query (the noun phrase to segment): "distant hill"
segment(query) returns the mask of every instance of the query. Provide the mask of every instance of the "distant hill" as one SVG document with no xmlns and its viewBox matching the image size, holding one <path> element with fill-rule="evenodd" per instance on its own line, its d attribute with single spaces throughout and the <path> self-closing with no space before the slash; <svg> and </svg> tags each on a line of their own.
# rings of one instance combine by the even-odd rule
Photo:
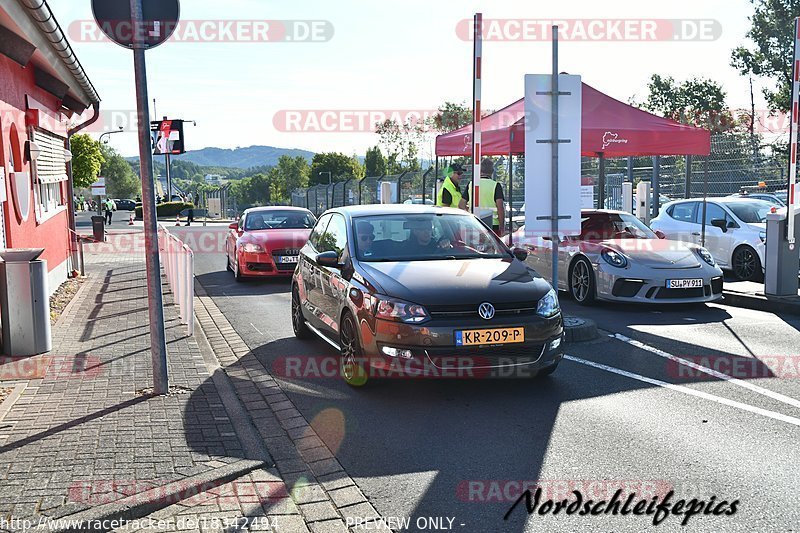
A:
<svg viewBox="0 0 800 533">
<path fill-rule="evenodd" d="M 201 166 L 212 167 L 222 167 L 247 169 L 252 167 L 269 166 L 275 166 L 282 155 L 288 155 L 292 157 L 301 156 L 306 158 L 310 162 L 315 153 L 305 150 L 280 148 L 268 146 L 251 146 L 246 148 L 226 149 L 209 147 L 193 151 L 189 151 L 180 156 L 173 156 L 174 160 L 193 162 Z M 132 160 L 138 160 L 138 157 L 126 158 Z"/>
</svg>

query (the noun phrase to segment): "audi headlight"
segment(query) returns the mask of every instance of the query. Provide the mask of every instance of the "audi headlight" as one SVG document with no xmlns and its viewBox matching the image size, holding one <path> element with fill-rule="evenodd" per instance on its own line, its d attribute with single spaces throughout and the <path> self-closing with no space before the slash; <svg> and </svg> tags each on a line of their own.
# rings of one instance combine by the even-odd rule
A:
<svg viewBox="0 0 800 533">
<path fill-rule="evenodd" d="M 560 308 L 557 295 L 554 289 L 551 289 L 548 293 L 539 300 L 537 307 L 537 315 L 538 315 L 544 318 L 550 318 L 556 315 L 560 312 Z"/>
<path fill-rule="evenodd" d="M 765 243 L 767 235 L 765 231 L 761 231 L 759 234 L 759 237 L 762 243 Z"/>
<path fill-rule="evenodd" d="M 376 317 L 381 319 L 399 321 L 407 323 L 421 323 L 428 319 L 429 315 L 424 307 L 421 305 L 397 299 L 385 297 L 375 297 L 376 300 L 374 313 Z"/>
<path fill-rule="evenodd" d="M 261 245 L 253 243 L 246 243 L 242 245 L 242 251 L 250 253 L 264 253 L 265 251 Z"/>
<path fill-rule="evenodd" d="M 712 255 L 707 249 L 701 247 L 696 249 L 697 254 L 708 264 L 711 266 L 717 266 Z"/>
<path fill-rule="evenodd" d="M 601 252 L 601 256 L 605 262 L 612 266 L 620 268 L 624 268 L 628 265 L 628 261 L 626 257 L 621 253 L 617 251 L 612 249 L 606 248 Z"/>
</svg>

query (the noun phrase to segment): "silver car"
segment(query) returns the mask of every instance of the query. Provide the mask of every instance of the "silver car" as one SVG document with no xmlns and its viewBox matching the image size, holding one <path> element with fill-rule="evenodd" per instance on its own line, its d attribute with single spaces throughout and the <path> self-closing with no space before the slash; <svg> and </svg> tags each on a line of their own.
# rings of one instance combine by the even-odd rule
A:
<svg viewBox="0 0 800 533">
<path fill-rule="evenodd" d="M 708 250 L 698 245 L 661 239 L 638 219 L 629 213 L 610 210 L 583 210 L 582 215 L 582 230 L 580 236 L 564 238 L 559 244 L 559 289 L 568 291 L 578 304 L 587 305 L 598 299 L 606 300 L 649 303 L 698 303 L 715 301 L 722 297 L 723 275 Z M 529 255 L 525 262 L 548 280 L 552 277 L 552 246 L 549 238 L 526 234 L 524 227 L 514 234 L 514 245 L 527 249 Z"/>
</svg>

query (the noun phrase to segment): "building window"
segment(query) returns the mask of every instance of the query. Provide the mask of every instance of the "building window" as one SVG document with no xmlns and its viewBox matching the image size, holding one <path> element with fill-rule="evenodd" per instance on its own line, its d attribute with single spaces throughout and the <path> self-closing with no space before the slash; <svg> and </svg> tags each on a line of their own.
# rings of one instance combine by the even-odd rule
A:
<svg viewBox="0 0 800 533">
<path fill-rule="evenodd" d="M 61 184 L 67 180 L 65 153 L 65 140 L 61 137 L 34 128 L 32 138 L 42 151 L 34 164 L 35 182 L 37 186 L 39 213 L 43 215 L 55 211 L 65 204 Z"/>
</svg>

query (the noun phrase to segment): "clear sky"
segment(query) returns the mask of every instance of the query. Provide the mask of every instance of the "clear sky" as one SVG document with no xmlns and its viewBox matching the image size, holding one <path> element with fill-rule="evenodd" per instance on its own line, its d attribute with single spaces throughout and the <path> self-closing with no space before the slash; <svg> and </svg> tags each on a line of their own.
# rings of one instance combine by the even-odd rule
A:
<svg viewBox="0 0 800 533">
<path fill-rule="evenodd" d="M 333 37 L 323 42 L 169 42 L 147 53 L 150 97 L 157 99 L 157 114 L 197 121 L 197 127 L 186 127 L 186 148 L 251 146 L 256 144 L 363 155 L 368 146 L 378 143 L 376 134 L 351 132 L 279 131 L 274 122 L 275 115 L 286 110 L 433 110 L 444 101 L 472 101 L 472 43 L 456 34 L 457 24 L 480 10 L 486 19 L 584 20 L 637 19 L 646 33 L 652 20 L 713 20 L 716 34 L 714 39 L 678 41 L 660 38 L 666 23 L 658 23 L 658 40 L 564 40 L 560 47 L 560 70 L 582 75 L 585 82 L 622 101 L 646 95 L 645 83 L 653 72 L 683 80 L 695 76 L 709 77 L 725 87 L 730 107 L 749 107 L 749 82 L 729 66 L 731 49 L 743 42 L 753 7 L 748 0 L 672 0 L 666 3 L 620 0 L 592 1 L 564 0 L 555 2 L 495 0 L 489 1 L 415 0 L 396 2 L 301 0 L 183 0 L 181 7 L 183 20 L 317 20 L 332 25 Z M 102 109 L 130 114 L 135 108 L 131 53 L 110 42 L 80 42 L 80 22 L 93 20 L 90 0 L 48 0 L 102 99 Z M 550 71 L 550 42 L 509 40 L 484 42 L 483 108 L 499 108 L 523 96 L 523 74 Z M 126 156 L 139 153 L 134 132 L 111 136 L 111 144 Z M 516 26 L 503 23 L 504 35 L 514 38 Z M 756 83 L 756 106 L 763 109 L 760 81 Z M 689 23 L 687 32 L 699 26 Z"/>
</svg>

